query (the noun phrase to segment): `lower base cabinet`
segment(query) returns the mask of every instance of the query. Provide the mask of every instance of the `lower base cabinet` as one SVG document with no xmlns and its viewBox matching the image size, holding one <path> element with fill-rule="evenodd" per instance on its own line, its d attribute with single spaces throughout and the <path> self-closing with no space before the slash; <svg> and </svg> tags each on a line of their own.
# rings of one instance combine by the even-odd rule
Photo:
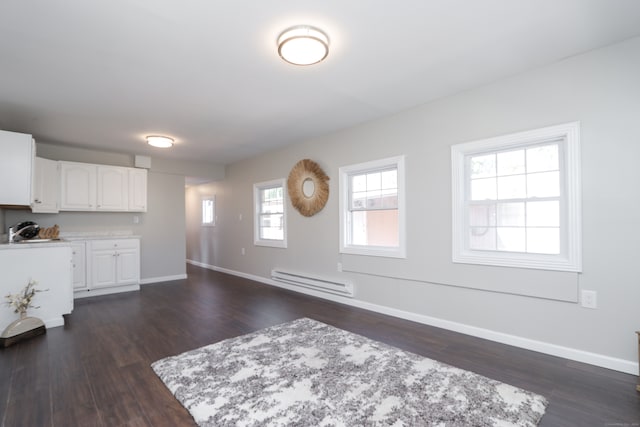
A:
<svg viewBox="0 0 640 427">
<path fill-rule="evenodd" d="M 73 311 L 72 272 L 70 265 L 72 261 L 71 249 L 69 245 L 57 244 L 38 243 L 22 245 L 5 245 L 0 251 L 0 269 L 2 273 L 0 283 L 0 332 L 8 325 L 20 318 L 19 314 L 15 313 L 12 307 L 4 307 L 4 295 L 21 293 L 28 282 L 32 280 L 37 282 L 36 289 L 43 292 L 38 292 L 34 295 L 33 304 L 38 309 L 29 309 L 26 315 L 40 318 L 48 328 L 63 326 L 65 322 L 63 316 Z"/>
<path fill-rule="evenodd" d="M 81 274 L 82 268 L 77 267 L 78 263 L 74 263 L 74 272 L 79 275 L 77 283 L 74 273 L 74 284 L 75 296 L 77 298 L 139 289 L 140 273 L 140 241 L 136 237 L 126 239 L 109 239 L 91 240 L 84 242 L 85 278 L 84 286 L 81 286 Z"/>
<path fill-rule="evenodd" d="M 86 242 L 75 242 L 71 244 L 72 252 L 72 280 L 74 292 L 80 290 L 87 290 L 87 285 L 86 268 L 87 264 L 86 257 Z"/>
</svg>

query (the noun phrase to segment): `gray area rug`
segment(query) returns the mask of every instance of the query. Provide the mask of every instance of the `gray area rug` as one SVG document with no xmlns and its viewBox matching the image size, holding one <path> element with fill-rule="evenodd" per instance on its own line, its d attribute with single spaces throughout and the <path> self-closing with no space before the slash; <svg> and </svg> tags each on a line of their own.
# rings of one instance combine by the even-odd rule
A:
<svg viewBox="0 0 640 427">
<path fill-rule="evenodd" d="M 213 344 L 154 362 L 152 368 L 200 426 L 536 426 L 544 413 L 547 402 L 542 396 L 344 331 L 313 320 L 304 318 Z"/>
</svg>

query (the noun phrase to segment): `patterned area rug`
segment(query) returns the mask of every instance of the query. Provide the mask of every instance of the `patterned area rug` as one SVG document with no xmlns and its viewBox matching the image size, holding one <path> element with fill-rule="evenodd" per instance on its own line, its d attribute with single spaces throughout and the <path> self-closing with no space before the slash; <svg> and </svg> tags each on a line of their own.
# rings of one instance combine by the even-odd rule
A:
<svg viewBox="0 0 640 427">
<path fill-rule="evenodd" d="M 547 402 L 544 397 L 470 372 L 459 369 L 305 318 L 216 343 L 153 363 L 152 368 L 200 426 L 498 426 L 535 426 L 544 413 Z"/>
</svg>

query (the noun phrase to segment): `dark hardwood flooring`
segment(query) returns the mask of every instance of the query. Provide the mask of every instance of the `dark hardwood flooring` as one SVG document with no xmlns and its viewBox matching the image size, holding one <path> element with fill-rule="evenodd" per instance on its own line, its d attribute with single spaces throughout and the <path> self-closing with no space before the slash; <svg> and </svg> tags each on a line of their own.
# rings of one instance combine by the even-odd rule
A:
<svg viewBox="0 0 640 427">
<path fill-rule="evenodd" d="M 364 336 L 517 386 L 546 396 L 550 402 L 540 426 L 640 426 L 640 393 L 635 391 L 636 377 L 435 328 L 287 291 L 189 265 L 187 280 L 147 285 L 139 292 L 77 300 L 74 312 L 66 318 L 66 326 L 47 330 L 47 334 L 0 350 L 0 426 L 194 426 L 189 414 L 173 397 L 149 367 L 150 363 L 164 357 L 301 317 L 309 317 Z"/>
</svg>

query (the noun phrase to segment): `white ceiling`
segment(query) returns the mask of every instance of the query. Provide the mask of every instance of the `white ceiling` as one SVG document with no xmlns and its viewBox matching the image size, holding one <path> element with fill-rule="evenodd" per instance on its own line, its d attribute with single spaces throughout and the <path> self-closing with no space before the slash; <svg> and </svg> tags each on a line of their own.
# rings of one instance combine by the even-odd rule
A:
<svg viewBox="0 0 640 427">
<path fill-rule="evenodd" d="M 640 1 L 636 0 L 250 0 L 116 0 L 104 1 L 68 0 L 4 0 L 0 6 L 0 129 L 31 133 L 40 141 L 116 151 L 227 164 L 278 147 L 305 140 L 386 115 L 640 34 Z M 275 42 L 282 29 L 304 23 L 322 28 L 331 38 L 330 54 L 324 62 L 310 67 L 294 67 L 278 58 Z M 165 152 L 145 146 L 144 135 L 159 134 L 175 137 L 177 144 Z"/>
</svg>

